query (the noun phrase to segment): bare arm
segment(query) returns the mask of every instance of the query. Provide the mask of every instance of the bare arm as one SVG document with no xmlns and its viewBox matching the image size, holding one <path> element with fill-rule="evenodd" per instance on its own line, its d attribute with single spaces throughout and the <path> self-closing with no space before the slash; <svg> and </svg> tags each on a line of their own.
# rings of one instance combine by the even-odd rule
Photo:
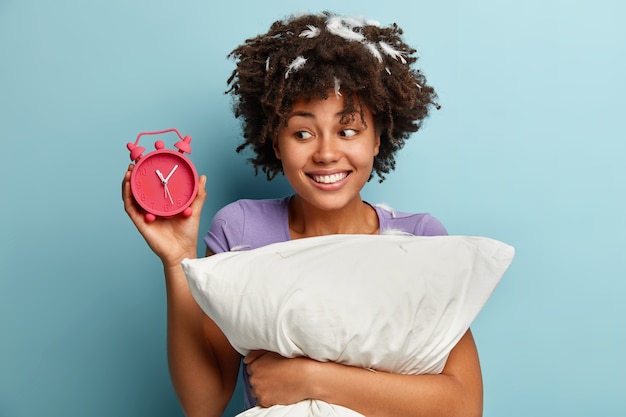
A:
<svg viewBox="0 0 626 417">
<path fill-rule="evenodd" d="M 183 272 L 180 266 L 165 269 L 167 292 L 167 339 L 169 368 L 172 381 L 182 406 L 187 416 L 220 416 L 226 407 L 235 387 L 241 357 L 231 346 L 221 331 L 210 318 L 202 312 L 191 295 Z"/>
<path fill-rule="evenodd" d="M 219 417 L 226 407 L 235 387 L 240 360 L 240 356 L 231 346 L 221 331 L 201 310 L 193 298 L 187 284 L 186 278 L 180 263 L 184 258 L 195 258 L 201 209 L 206 197 L 205 184 L 207 179 L 201 176 L 198 196 L 192 205 L 193 215 L 189 218 L 179 217 L 147 223 L 132 197 L 129 184 L 131 165 L 124 178 L 122 189 L 122 196 L 126 212 L 150 247 L 161 260 L 163 264 L 167 295 L 167 335 L 168 357 L 171 378 L 178 397 L 187 416 Z"/>
<path fill-rule="evenodd" d="M 442 373 L 437 375 L 403 375 L 370 371 L 329 362 L 323 363 L 304 358 L 286 359 L 272 353 L 254 352 L 246 358 L 251 385 L 261 405 L 287 404 L 309 398 L 319 399 L 331 403 L 345 406 L 369 417 L 422 416 L 434 417 L 445 416 L 482 417 L 482 380 L 477 351 L 471 332 L 469 330 L 452 351 Z"/>
</svg>

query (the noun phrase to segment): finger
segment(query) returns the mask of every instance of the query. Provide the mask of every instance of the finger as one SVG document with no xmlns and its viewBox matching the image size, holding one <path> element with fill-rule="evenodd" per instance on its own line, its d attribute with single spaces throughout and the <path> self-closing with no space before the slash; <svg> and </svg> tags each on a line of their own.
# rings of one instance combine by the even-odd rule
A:
<svg viewBox="0 0 626 417">
<path fill-rule="evenodd" d="M 254 350 L 250 352 L 244 357 L 243 361 L 245 364 L 249 364 L 253 362 L 261 356 L 263 352 L 262 350 Z"/>
<path fill-rule="evenodd" d="M 124 207 L 127 214 L 134 223 L 137 224 L 139 220 L 143 218 L 143 216 L 140 212 L 132 195 L 130 189 L 130 185 L 126 184 L 124 188 L 123 195 Z"/>
<path fill-rule="evenodd" d="M 201 175 L 199 179 L 199 185 L 197 197 L 201 200 L 203 204 L 205 200 L 207 195 L 206 188 L 207 177 L 205 175 Z"/>
<path fill-rule="evenodd" d="M 122 199 L 124 202 L 126 207 L 129 198 L 131 197 L 130 182 L 131 171 L 127 171 L 122 182 Z"/>
<path fill-rule="evenodd" d="M 128 167 L 127 171 L 125 172 L 124 177 L 122 183 L 122 197 L 126 196 L 125 195 L 125 187 L 127 183 L 129 183 L 131 175 L 131 173 L 134 167 L 134 164 L 130 164 Z"/>
<path fill-rule="evenodd" d="M 255 351 L 250 351 L 244 358 L 243 363 L 244 361 L 244 364 L 248 365 L 252 363 L 262 356 L 267 353 L 267 351 L 261 350 L 253 350 Z"/>
<path fill-rule="evenodd" d="M 195 198 L 190 206 L 192 210 L 193 216 L 200 216 L 203 206 L 207 196 L 206 187 L 206 183 L 207 179 L 205 175 L 199 176 L 199 181 L 198 190 Z"/>
<path fill-rule="evenodd" d="M 124 207 L 126 212 L 129 217 L 137 226 L 145 220 L 143 211 L 139 207 L 136 202 L 132 194 L 130 182 L 131 173 L 135 165 L 131 164 L 125 174 L 124 179 L 122 185 L 122 199 L 124 203 Z"/>
</svg>

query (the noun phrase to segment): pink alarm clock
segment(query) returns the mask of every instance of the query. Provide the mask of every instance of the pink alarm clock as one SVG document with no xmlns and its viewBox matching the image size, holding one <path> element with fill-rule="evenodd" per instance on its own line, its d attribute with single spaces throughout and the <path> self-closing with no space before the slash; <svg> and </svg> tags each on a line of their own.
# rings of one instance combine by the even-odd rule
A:
<svg viewBox="0 0 626 417">
<path fill-rule="evenodd" d="M 146 222 L 152 222 L 158 217 L 169 218 L 182 213 L 185 218 L 191 216 L 192 210 L 190 206 L 197 194 L 199 183 L 197 172 L 193 164 L 183 153 L 191 153 L 191 136 L 182 136 L 176 128 L 152 132 L 143 132 L 138 135 L 134 143 L 128 143 L 127 147 L 130 152 L 130 157 L 136 164 L 131 174 L 130 182 L 132 195 L 140 207 L 146 211 L 145 218 Z M 145 135 L 161 135 L 169 132 L 175 132 L 181 140 L 173 144 L 178 151 L 165 149 L 164 141 L 157 140 L 154 145 L 156 150 L 143 155 L 145 148 L 138 145 L 140 138 Z"/>
</svg>

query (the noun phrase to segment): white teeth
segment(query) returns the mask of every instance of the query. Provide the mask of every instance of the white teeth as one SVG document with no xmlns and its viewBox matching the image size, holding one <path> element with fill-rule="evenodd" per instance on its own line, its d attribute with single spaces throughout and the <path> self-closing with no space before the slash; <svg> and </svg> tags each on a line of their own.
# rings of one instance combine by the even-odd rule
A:
<svg viewBox="0 0 626 417">
<path fill-rule="evenodd" d="M 347 173 L 343 172 L 345 173 L 340 173 L 329 175 L 314 175 L 312 176 L 313 180 L 319 183 L 329 184 L 337 182 L 342 180 L 347 177 Z"/>
</svg>

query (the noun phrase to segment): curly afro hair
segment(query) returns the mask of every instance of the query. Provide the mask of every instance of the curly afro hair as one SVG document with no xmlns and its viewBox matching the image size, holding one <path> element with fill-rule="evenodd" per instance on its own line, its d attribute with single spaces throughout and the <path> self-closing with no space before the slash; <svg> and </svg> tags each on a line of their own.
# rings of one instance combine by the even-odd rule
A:
<svg viewBox="0 0 626 417">
<path fill-rule="evenodd" d="M 228 81 L 228 91 L 232 96 L 235 116 L 242 120 L 244 142 L 238 146 L 237 153 L 250 147 L 255 155 L 249 159 L 257 172 L 262 169 L 269 181 L 282 171 L 281 161 L 275 156 L 272 143 L 280 128 L 285 125 L 294 102 L 299 99 L 327 98 L 334 91 L 344 97 L 346 115 L 361 113 L 358 104 L 364 104 L 374 115 L 375 128 L 381 139 L 380 150 L 374 161 L 373 170 L 383 182 L 386 174 L 395 168 L 395 155 L 412 133 L 419 130 L 431 107 L 439 108 L 436 93 L 419 70 L 411 67 L 417 60 L 416 51 L 402 40 L 403 31 L 395 23 L 388 27 L 380 27 L 378 23 L 359 18 L 347 18 L 325 12 L 318 14 L 295 16 L 275 22 L 267 33 L 247 40 L 228 55 L 236 61 L 236 67 Z"/>
</svg>

